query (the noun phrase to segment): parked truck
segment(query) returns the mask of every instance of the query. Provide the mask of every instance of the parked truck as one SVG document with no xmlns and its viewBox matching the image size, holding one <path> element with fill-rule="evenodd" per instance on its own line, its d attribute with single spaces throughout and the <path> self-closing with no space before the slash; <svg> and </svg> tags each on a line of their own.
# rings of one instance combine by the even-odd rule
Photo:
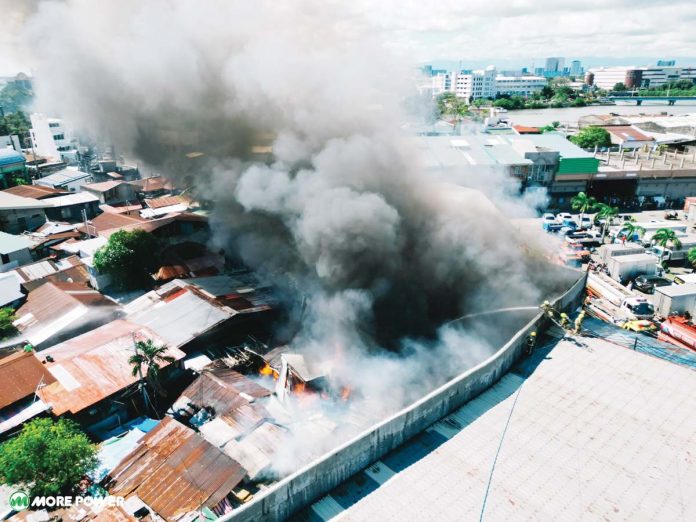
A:
<svg viewBox="0 0 696 522">
<path fill-rule="evenodd" d="M 611 258 L 607 264 L 610 276 L 615 280 L 625 284 L 632 280 L 639 275 L 660 275 L 662 268 L 658 265 L 659 261 L 655 255 L 646 253 L 616 256 Z"/>
<path fill-rule="evenodd" d="M 685 262 L 687 258 L 688 251 L 692 248 L 696 247 L 696 235 L 685 235 L 679 237 L 680 245 L 678 248 L 673 245 L 667 247 L 663 247 L 659 245 L 652 246 L 651 251 L 663 261 L 670 263 Z"/>
<path fill-rule="evenodd" d="M 692 283 L 673 285 L 661 287 L 657 287 L 653 296 L 653 301 L 655 309 L 656 315 L 660 317 L 667 318 L 673 314 L 682 315 L 687 314 L 692 315 L 696 309 L 696 284 Z"/>
<path fill-rule="evenodd" d="M 603 273 L 589 272 L 586 287 L 588 294 L 586 306 L 589 311 L 598 317 L 608 322 L 619 324 L 638 319 L 651 319 L 654 315 L 654 307 L 646 298 L 632 292 L 627 288 Z"/>
<path fill-rule="evenodd" d="M 637 243 L 628 242 L 624 244 L 608 244 L 600 246 L 599 251 L 599 255 L 602 263 L 609 264 L 609 262 L 612 257 L 644 253 L 646 249 Z"/>
<path fill-rule="evenodd" d="M 649 222 L 635 223 L 645 230 L 642 236 L 636 233 L 634 233 L 632 237 L 626 237 L 625 240 L 639 242 L 646 246 L 649 246 L 655 232 L 660 229 L 667 229 L 675 231 L 678 234 L 685 234 L 687 231 L 688 225 L 683 223 L 671 221 L 651 221 Z M 623 241 L 627 231 L 623 224 L 618 227 L 613 235 L 615 241 Z"/>
</svg>

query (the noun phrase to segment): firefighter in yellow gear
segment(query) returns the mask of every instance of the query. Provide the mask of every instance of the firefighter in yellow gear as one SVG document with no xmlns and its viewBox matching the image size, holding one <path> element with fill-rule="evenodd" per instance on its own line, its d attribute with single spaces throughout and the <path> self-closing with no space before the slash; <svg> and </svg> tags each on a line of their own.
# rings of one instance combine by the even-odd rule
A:
<svg viewBox="0 0 696 522">
<path fill-rule="evenodd" d="M 548 300 L 545 300 L 540 307 L 545 314 L 552 318 L 554 314 L 554 310 Z"/>
<path fill-rule="evenodd" d="M 584 319 L 585 315 L 585 311 L 583 309 L 578 315 L 575 320 L 574 323 L 574 332 L 575 334 L 579 334 L 581 330 L 582 323 Z"/>
<path fill-rule="evenodd" d="M 560 316 L 560 326 L 565 329 L 569 324 L 570 321 L 568 315 L 565 313 L 561 313 Z"/>
<path fill-rule="evenodd" d="M 527 356 L 531 355 L 536 345 L 537 338 L 537 334 L 536 331 L 532 331 L 528 336 L 527 338 L 526 347 L 526 354 Z"/>
</svg>

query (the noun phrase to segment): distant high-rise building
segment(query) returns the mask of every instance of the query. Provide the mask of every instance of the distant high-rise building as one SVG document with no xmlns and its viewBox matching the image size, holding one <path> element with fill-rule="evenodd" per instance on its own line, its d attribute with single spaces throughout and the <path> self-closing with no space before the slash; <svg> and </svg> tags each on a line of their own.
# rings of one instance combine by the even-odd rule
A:
<svg viewBox="0 0 696 522">
<path fill-rule="evenodd" d="M 544 68 L 542 67 L 536 67 L 538 68 L 534 68 L 534 74 L 538 76 L 543 76 L 544 74 Z"/>
<path fill-rule="evenodd" d="M 659 67 L 672 67 L 676 65 L 676 60 L 658 60 L 657 65 Z"/>
<path fill-rule="evenodd" d="M 546 61 L 545 71 L 550 72 L 559 72 L 559 73 L 563 71 L 565 59 L 562 57 L 548 57 Z"/>
<path fill-rule="evenodd" d="M 578 60 L 573 60 L 571 63 L 570 71 L 570 75 L 573 76 L 578 76 L 582 75 L 583 71 L 583 69 L 580 61 Z"/>
</svg>

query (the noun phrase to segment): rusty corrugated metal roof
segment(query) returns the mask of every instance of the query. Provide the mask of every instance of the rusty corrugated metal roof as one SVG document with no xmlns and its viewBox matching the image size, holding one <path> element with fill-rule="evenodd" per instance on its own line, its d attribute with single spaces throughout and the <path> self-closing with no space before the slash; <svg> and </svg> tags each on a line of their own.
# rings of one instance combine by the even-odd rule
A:
<svg viewBox="0 0 696 522">
<path fill-rule="evenodd" d="M 190 202 L 189 198 L 182 196 L 165 196 L 159 198 L 145 199 L 145 203 L 149 208 L 156 209 L 175 205 L 184 204 L 188 205 Z"/>
<path fill-rule="evenodd" d="M 34 394 L 39 383 L 48 384 L 54 383 L 55 379 L 32 353 L 22 351 L 0 359 L 0 409 L 5 407 Z"/>
<path fill-rule="evenodd" d="M 3 190 L 3 191 L 17 196 L 35 199 L 41 199 L 68 194 L 69 194 L 69 191 L 57 189 L 50 187 L 38 185 L 20 185 Z"/>
<path fill-rule="evenodd" d="M 207 407 L 212 407 L 216 416 L 223 415 L 243 405 L 248 404 L 250 400 L 271 396 L 271 391 L 261 386 L 245 376 L 231 369 L 225 368 L 218 368 L 210 370 L 204 370 L 200 376 L 183 391 L 176 403 L 183 402 L 190 403 L 200 408 Z M 245 393 L 247 397 L 240 395 Z"/>
<path fill-rule="evenodd" d="M 112 495 L 127 496 L 136 495 L 167 521 L 171 521 L 203 507 L 212 508 L 225 498 L 247 473 L 241 465 L 191 430 L 170 417 L 166 417 L 142 439 L 137 448 L 124 458 L 109 475 L 107 487 Z"/>
<path fill-rule="evenodd" d="M 36 357 L 43 361 L 48 356 L 53 357 L 54 362 L 46 362 L 45 366 L 56 379 L 56 382 L 39 390 L 38 396 L 51 406 L 54 414 L 59 415 L 68 412 L 76 413 L 116 393 L 137 382 L 137 378 L 132 375 L 132 368 L 127 359 L 134 354 L 134 341 L 150 339 L 157 345 L 165 345 L 164 340 L 147 327 L 125 320 L 117 320 L 89 332 L 37 353 Z M 179 348 L 169 347 L 166 353 L 177 361 L 186 355 Z"/>
</svg>

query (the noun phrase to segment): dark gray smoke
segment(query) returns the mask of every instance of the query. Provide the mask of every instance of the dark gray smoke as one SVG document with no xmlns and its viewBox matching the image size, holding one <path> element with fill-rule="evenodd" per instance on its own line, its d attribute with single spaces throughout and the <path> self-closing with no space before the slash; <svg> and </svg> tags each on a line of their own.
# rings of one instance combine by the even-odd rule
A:
<svg viewBox="0 0 696 522">
<path fill-rule="evenodd" d="M 475 184 L 489 195 L 461 187 L 462 177 L 424 171 L 417 144 L 398 129 L 408 117 L 400 108 L 415 92 L 410 70 L 390 57 L 373 36 L 362 33 L 362 22 L 336 2 L 207 0 L 173 2 L 165 0 L 74 1 L 42 3 L 25 33 L 35 45 L 38 62 L 36 86 L 42 108 L 61 115 L 96 138 L 112 142 L 119 154 L 136 159 L 147 170 L 175 178 L 179 184 L 190 184 L 201 197 L 215 202 L 211 222 L 217 243 L 237 253 L 250 266 L 282 288 L 301 326 L 293 347 L 339 361 L 337 373 L 374 400 L 364 407 L 377 415 L 396 409 L 490 353 L 491 347 L 479 332 L 441 328 L 445 322 L 468 312 L 537 303 L 562 280 L 546 262 L 542 248 L 523 239 L 499 209 L 530 212 L 523 202 L 510 196 L 508 175 L 494 170 L 480 174 Z M 496 334 L 506 325 L 496 324 Z"/>
</svg>

